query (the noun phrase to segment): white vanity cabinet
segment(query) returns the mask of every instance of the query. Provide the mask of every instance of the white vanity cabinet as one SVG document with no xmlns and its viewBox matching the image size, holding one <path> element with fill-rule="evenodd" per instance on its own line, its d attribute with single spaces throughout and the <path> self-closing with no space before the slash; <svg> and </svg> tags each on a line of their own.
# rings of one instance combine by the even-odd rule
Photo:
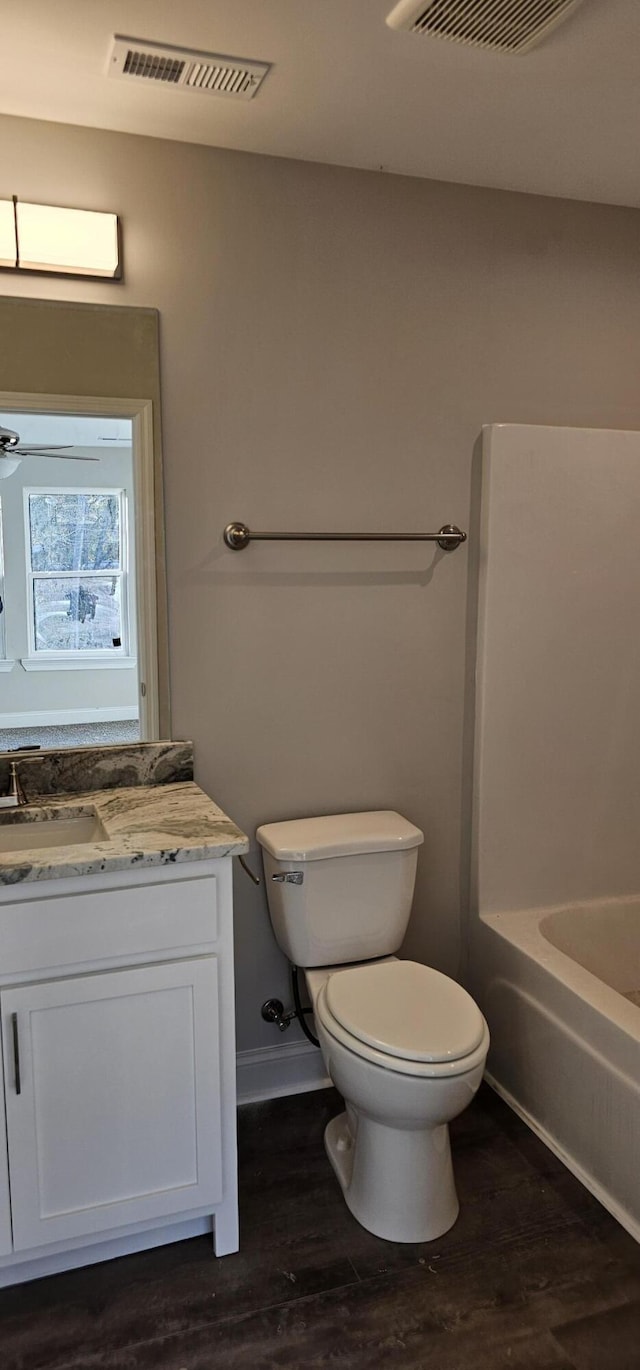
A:
<svg viewBox="0 0 640 1370">
<path fill-rule="evenodd" d="M 188 1234 L 185 1230 L 213 1231 L 216 1254 L 225 1254 L 238 1246 L 235 1122 L 235 1064 L 230 857 L 223 860 L 1 887 L 0 894 L 0 990 L 6 1141 L 0 1137 L 0 1285 Z"/>
</svg>

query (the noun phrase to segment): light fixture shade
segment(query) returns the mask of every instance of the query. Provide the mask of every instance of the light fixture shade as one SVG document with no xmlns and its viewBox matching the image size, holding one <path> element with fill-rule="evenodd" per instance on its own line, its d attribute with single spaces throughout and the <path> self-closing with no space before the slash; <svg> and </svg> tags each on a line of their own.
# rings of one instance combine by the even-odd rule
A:
<svg viewBox="0 0 640 1370">
<path fill-rule="evenodd" d="M 2 457 L 0 460 L 0 479 L 8 478 L 10 476 L 17 470 L 21 462 L 21 457 Z"/>
<path fill-rule="evenodd" d="M 48 272 L 115 278 L 120 274 L 118 221 L 116 214 L 39 205 L 17 201 L 16 207 L 18 238 L 18 264 L 21 269 Z"/>
<path fill-rule="evenodd" d="M 7 268 L 15 268 L 17 263 L 17 252 L 15 228 L 14 207 L 12 200 L 0 200 L 0 267 Z"/>
</svg>

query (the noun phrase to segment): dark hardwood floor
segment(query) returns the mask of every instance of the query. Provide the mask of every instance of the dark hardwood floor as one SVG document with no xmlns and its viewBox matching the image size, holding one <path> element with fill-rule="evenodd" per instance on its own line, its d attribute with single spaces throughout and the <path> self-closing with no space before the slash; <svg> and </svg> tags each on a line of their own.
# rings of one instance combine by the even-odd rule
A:
<svg viewBox="0 0 640 1370">
<path fill-rule="evenodd" d="M 487 1088 L 451 1129 L 462 1213 L 452 1231 L 433 1243 L 408 1247 L 384 1243 L 362 1230 L 348 1212 L 323 1151 L 324 1123 L 341 1107 L 332 1090 L 245 1107 L 240 1114 L 242 1252 L 216 1262 L 208 1240 L 198 1239 L 0 1292 L 0 1370 L 126 1370 L 284 1370 L 288 1367 L 342 1367 L 346 1370 L 431 1370 L 640 1370 L 640 1248 Z"/>
</svg>

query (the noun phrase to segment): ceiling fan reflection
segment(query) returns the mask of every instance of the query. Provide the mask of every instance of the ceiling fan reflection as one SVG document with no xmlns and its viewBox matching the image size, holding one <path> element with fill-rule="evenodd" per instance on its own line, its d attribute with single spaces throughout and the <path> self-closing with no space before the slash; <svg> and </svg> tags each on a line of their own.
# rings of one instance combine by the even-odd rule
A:
<svg viewBox="0 0 640 1370">
<path fill-rule="evenodd" d="M 87 461 L 99 461 L 98 457 L 75 454 L 70 451 L 70 445 L 42 444 L 20 444 L 20 434 L 13 430 L 0 426 L 0 479 L 10 476 L 17 468 L 24 457 L 33 457 L 52 458 L 60 460 Z"/>
</svg>

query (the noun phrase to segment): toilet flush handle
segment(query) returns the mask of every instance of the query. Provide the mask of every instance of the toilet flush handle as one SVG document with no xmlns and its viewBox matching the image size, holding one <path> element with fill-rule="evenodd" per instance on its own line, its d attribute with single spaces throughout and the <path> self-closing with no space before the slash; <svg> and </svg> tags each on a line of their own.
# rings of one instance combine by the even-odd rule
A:
<svg viewBox="0 0 640 1370">
<path fill-rule="evenodd" d="M 304 878 L 304 871 L 292 871 L 290 872 L 272 874 L 272 881 L 279 883 L 289 883 L 297 885 L 302 885 Z"/>
</svg>

